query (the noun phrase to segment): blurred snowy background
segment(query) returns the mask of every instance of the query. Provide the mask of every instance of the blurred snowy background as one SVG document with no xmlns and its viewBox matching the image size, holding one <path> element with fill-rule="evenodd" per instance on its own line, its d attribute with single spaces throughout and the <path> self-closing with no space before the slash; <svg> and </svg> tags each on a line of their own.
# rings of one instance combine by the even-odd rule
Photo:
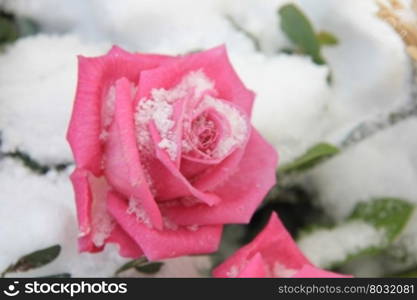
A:
<svg viewBox="0 0 417 300">
<path fill-rule="evenodd" d="M 228 226 L 221 250 L 217 255 L 179 258 L 166 261 L 157 272 L 127 271 L 127 276 L 207 276 L 211 266 L 248 240 L 262 227 L 271 210 L 277 211 L 308 257 L 320 266 L 360 276 L 416 275 L 417 269 L 417 217 L 412 213 L 417 200 L 417 115 L 413 55 L 417 41 L 417 18 L 414 14 L 412 0 L 386 3 L 384 15 L 374 0 L 200 0 L 123 0 L 119 1 L 101 0 L 0 0 L 1 17 L 0 88 L 0 130 L 1 134 L 0 179 L 0 272 L 25 254 L 57 244 L 61 245 L 61 253 L 51 264 L 23 273 L 9 273 L 14 276 L 46 276 L 68 272 L 72 276 L 112 276 L 127 260 L 118 257 L 116 249 L 108 247 L 100 254 L 78 254 L 76 247 L 77 229 L 72 188 L 67 176 L 72 171 L 72 158 L 65 137 L 75 91 L 77 71 L 76 55 L 94 56 L 104 54 L 114 43 L 128 50 L 176 55 L 226 44 L 233 64 L 246 85 L 257 93 L 252 122 L 280 153 L 282 169 L 278 173 L 279 186 L 268 197 L 249 226 Z M 279 7 L 294 2 L 310 21 L 317 32 L 324 30 L 337 40 L 331 46 L 321 47 L 325 64 L 319 64 L 300 50 L 282 26 Z"/>
</svg>

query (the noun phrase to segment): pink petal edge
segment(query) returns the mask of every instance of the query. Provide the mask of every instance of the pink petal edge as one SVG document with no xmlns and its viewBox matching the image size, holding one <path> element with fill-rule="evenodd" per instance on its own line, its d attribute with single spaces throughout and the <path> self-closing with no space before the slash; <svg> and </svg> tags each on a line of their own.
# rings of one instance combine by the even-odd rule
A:
<svg viewBox="0 0 417 300">
<path fill-rule="evenodd" d="M 92 236 L 93 229 L 92 218 L 92 204 L 93 200 L 91 191 L 92 187 L 88 178 L 90 176 L 94 176 L 89 171 L 81 169 L 75 169 L 70 178 L 73 184 L 75 194 L 77 211 L 77 215 L 80 231 L 80 236 L 78 240 L 79 250 L 81 252 L 91 252 L 93 253 L 102 251 L 104 247 L 98 247 L 93 243 Z M 135 258 L 140 257 L 143 253 L 135 242 L 117 225 L 116 225 L 107 239 L 106 239 L 105 243 L 115 243 L 119 245 L 119 253 L 121 256 Z"/>
<path fill-rule="evenodd" d="M 125 231 L 139 244 L 145 255 L 150 260 L 157 260 L 185 255 L 196 254 L 204 254 L 213 252 L 217 250 L 220 242 L 222 227 L 221 225 L 211 226 L 200 226 L 196 231 L 180 227 L 174 230 L 164 229 L 166 230 L 156 230 L 149 227 L 140 222 L 134 214 L 127 213 L 128 207 L 126 201 L 118 195 L 111 192 L 108 197 L 108 207 L 109 211 Z"/>
</svg>

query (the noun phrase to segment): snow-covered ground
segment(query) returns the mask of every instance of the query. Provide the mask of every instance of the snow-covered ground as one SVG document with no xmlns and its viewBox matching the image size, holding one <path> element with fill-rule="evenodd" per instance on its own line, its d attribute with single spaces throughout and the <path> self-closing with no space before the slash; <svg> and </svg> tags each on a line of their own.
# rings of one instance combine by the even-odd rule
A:
<svg viewBox="0 0 417 300">
<path fill-rule="evenodd" d="M 282 163 L 289 162 L 319 142 L 324 141 L 340 144 L 351 130 L 364 121 L 382 116 L 412 101 L 412 67 L 400 36 L 386 23 L 376 16 L 377 7 L 373 0 L 302 0 L 296 1 L 274 0 L 177 0 L 173 1 L 151 0 L 75 0 L 71 1 L 45 0 L 0 0 L 1 6 L 17 15 L 31 18 L 41 25 L 41 34 L 20 39 L 0 53 L 0 123 L 2 152 L 22 151 L 43 165 L 68 164 L 72 159 L 65 137 L 76 85 L 76 55 L 94 56 L 106 52 L 113 43 L 132 51 L 177 54 L 226 44 L 233 64 L 247 86 L 257 93 L 252 122 L 280 153 Z M 63 246 L 63 253 L 54 263 L 27 274 L 31 276 L 68 272 L 76 276 L 110 276 L 124 262 L 110 246 L 101 255 L 77 254 L 76 247 L 77 230 L 72 190 L 68 179 L 69 167 L 62 172 L 51 171 L 44 175 L 35 174 L 16 159 L 4 158 L 0 160 L 0 204 L 0 271 L 23 254 L 58 243 Z M 332 218 L 339 220 L 347 216 L 357 202 L 376 196 L 402 197 L 417 204 L 417 121 L 413 118 L 383 131 L 350 148 L 307 174 L 306 179 L 319 196 L 319 203 Z M 296 2 L 318 29 L 332 32 L 339 40 L 339 46 L 325 48 L 324 53 L 329 65 L 317 66 L 307 56 L 285 54 L 278 51 L 288 46 L 289 42 L 279 27 L 277 10 L 281 4 Z M 167 263 L 161 276 L 197 276 L 202 268 L 209 268 L 208 258 L 174 259 Z M 234 22 L 257 38 L 257 44 L 236 27 Z M 327 81 L 330 71 L 334 80 L 331 86 Z M 411 235 L 417 248 L 417 235 Z M 316 262 L 324 259 L 315 257 Z"/>
</svg>

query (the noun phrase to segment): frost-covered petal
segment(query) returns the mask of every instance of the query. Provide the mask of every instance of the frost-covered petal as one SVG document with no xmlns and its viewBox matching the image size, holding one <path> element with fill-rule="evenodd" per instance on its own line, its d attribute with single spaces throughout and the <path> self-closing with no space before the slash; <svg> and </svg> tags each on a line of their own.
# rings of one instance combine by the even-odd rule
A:
<svg viewBox="0 0 417 300">
<path fill-rule="evenodd" d="M 76 169 L 70 177 L 73 185 L 77 210 L 77 216 L 79 227 L 81 234 L 85 235 L 91 232 L 91 227 L 91 216 L 90 218 L 91 210 L 91 194 L 88 179 L 88 171 L 81 169 Z"/>
<path fill-rule="evenodd" d="M 174 199 L 172 194 L 168 196 L 166 194 L 167 190 L 165 186 L 166 182 L 171 182 L 175 189 L 179 189 L 179 185 L 183 187 L 181 188 L 187 192 L 187 194 L 179 195 L 182 196 L 193 196 L 211 206 L 216 204 L 221 201 L 219 197 L 215 194 L 211 193 L 206 193 L 199 190 L 192 186 L 188 179 L 184 177 L 165 151 L 156 150 L 156 154 L 158 159 L 166 168 L 169 172 L 169 178 L 157 176 L 153 174 L 154 178 L 165 178 L 164 183 L 164 188 L 165 192 L 161 191 L 166 195 L 160 194 L 160 197 Z M 152 122 L 150 128 L 151 136 L 157 145 L 161 140 L 155 127 Z M 179 197 L 177 194 L 176 197 Z"/>
<path fill-rule="evenodd" d="M 195 187 L 201 190 L 206 190 L 213 191 L 218 185 L 222 185 L 236 170 L 246 150 L 248 140 L 251 134 L 251 128 L 250 123 L 245 114 L 239 107 L 221 100 L 215 99 L 204 99 L 209 101 L 208 108 L 215 111 L 220 124 L 216 126 L 218 131 L 217 144 L 211 153 L 219 157 L 216 159 L 206 159 L 192 162 L 187 158 L 182 161 L 188 170 L 193 166 L 197 168 L 197 170 L 202 168 L 197 164 L 209 164 L 206 168 L 199 172 L 194 174 L 190 179 Z"/>
<path fill-rule="evenodd" d="M 104 163 L 104 170 L 106 177 L 114 188 L 115 188 L 127 198 L 135 198 L 146 212 L 152 225 L 158 228 L 162 228 L 162 218 L 158 207 L 149 188 L 149 183 L 147 180 L 145 172 L 141 164 L 139 151 L 137 146 L 133 113 L 133 99 L 131 93 L 132 86 L 126 78 L 122 78 L 116 82 L 116 101 L 114 121 L 110 128 L 106 143 Z"/>
<path fill-rule="evenodd" d="M 240 108 L 249 116 L 251 115 L 253 101 L 255 96 L 253 92 L 247 89 L 234 70 L 228 58 L 225 46 L 218 47 L 181 57 L 174 61 L 163 65 L 159 68 L 143 72 L 141 78 L 141 84 L 138 91 L 139 98 L 148 97 L 152 89 L 159 88 L 169 89 L 178 83 L 178 78 L 182 78 L 186 74 L 192 71 L 202 70 L 214 83 L 219 97 L 233 103 Z"/>
<path fill-rule="evenodd" d="M 235 173 L 223 184 L 213 191 L 217 195 L 222 199 L 220 204 L 209 208 L 207 205 L 199 204 L 190 207 L 176 206 L 162 208 L 163 212 L 175 222 L 182 225 L 205 224 L 248 223 L 253 213 L 271 187 L 275 184 L 276 180 L 275 171 L 277 164 L 277 153 L 259 134 L 255 129 L 252 129 L 250 137 L 247 144 L 245 152 Z"/>
<path fill-rule="evenodd" d="M 117 225 L 111 228 L 105 237 L 100 231 L 103 229 L 95 227 L 102 225 L 95 220 L 101 220 L 112 217 L 105 211 L 99 211 L 93 208 L 98 206 L 93 203 L 102 203 L 105 207 L 105 195 L 107 192 L 107 187 L 104 191 L 96 190 L 104 187 L 100 184 L 96 184 L 97 180 L 89 171 L 82 169 L 76 169 L 71 176 L 71 180 L 74 188 L 76 201 L 78 224 L 79 224 L 80 234 L 78 242 L 80 252 L 101 252 L 105 243 L 115 243 L 119 245 L 119 252 L 121 256 L 130 257 L 139 257 L 142 253 L 140 249 L 126 233 Z M 102 243 L 98 245 L 95 241 L 97 234 L 102 236 Z M 94 214 L 106 214 L 105 216 Z"/>
<path fill-rule="evenodd" d="M 100 173 L 100 166 L 102 154 L 102 146 L 99 138 L 102 130 L 102 118 L 101 113 L 104 99 L 111 85 L 119 78 L 124 77 L 133 82 L 138 82 L 141 71 L 157 67 L 162 63 L 173 58 L 167 56 L 136 54 L 131 54 L 117 47 L 113 47 L 106 55 L 98 57 L 90 58 L 79 56 L 79 63 L 78 82 L 74 106 L 70 124 L 67 135 L 68 140 L 70 144 L 78 167 L 88 169 L 97 175 Z"/>
<path fill-rule="evenodd" d="M 174 229 L 155 230 L 145 225 L 133 214 L 128 213 L 128 206 L 125 200 L 115 193 L 109 193 L 108 202 L 108 208 L 110 212 L 121 226 L 141 247 L 146 257 L 151 260 L 156 260 L 184 255 L 210 253 L 216 251 L 219 245 L 222 229 L 222 225 L 212 226 L 202 226 L 194 230 L 181 227 Z"/>
</svg>

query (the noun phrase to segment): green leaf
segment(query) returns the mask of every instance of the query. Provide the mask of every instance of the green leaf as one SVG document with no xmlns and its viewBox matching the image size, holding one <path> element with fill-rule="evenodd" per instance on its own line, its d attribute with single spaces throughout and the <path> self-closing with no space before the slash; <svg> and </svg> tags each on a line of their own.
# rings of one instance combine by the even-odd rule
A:
<svg viewBox="0 0 417 300">
<path fill-rule="evenodd" d="M 12 272 L 19 272 L 26 271 L 32 269 L 41 267 L 51 262 L 59 256 L 61 249 L 61 245 L 55 245 L 50 247 L 33 252 L 22 257 L 15 263 L 10 265 L 6 270 L 2 272 L 1 277 L 4 277 L 5 274 Z"/>
<path fill-rule="evenodd" d="M 315 63 L 320 65 L 325 64 L 325 60 L 322 57 L 320 49 L 320 43 L 314 31 L 314 29 L 310 21 L 298 7 L 293 4 L 289 4 L 281 7 L 278 12 L 280 16 L 281 20 L 281 27 L 283 31 L 292 42 L 304 53 L 310 55 Z"/>
<path fill-rule="evenodd" d="M 115 276 L 116 276 L 122 272 L 126 271 L 130 269 L 134 269 L 139 272 L 141 272 L 147 274 L 152 274 L 156 273 L 160 270 L 164 263 L 160 262 L 148 262 L 148 261 L 145 257 L 137 259 L 128 262 L 121 267 L 115 272 Z"/>
<path fill-rule="evenodd" d="M 149 274 L 154 274 L 160 271 L 164 263 L 160 262 L 151 262 L 153 263 L 148 263 L 140 266 L 136 266 L 135 269 L 140 272 L 142 273 Z"/>
<path fill-rule="evenodd" d="M 328 32 L 324 31 L 320 31 L 316 36 L 318 40 L 321 45 L 330 46 L 334 46 L 338 44 L 339 42 L 337 38 L 332 34 Z"/>
<path fill-rule="evenodd" d="M 386 232 L 387 240 L 391 242 L 399 235 L 409 220 L 414 210 L 414 205 L 402 199 L 390 198 L 380 198 L 365 202 L 359 203 L 355 208 L 349 219 L 354 220 L 362 220 L 374 226 L 379 229 L 382 229 Z"/>
<path fill-rule="evenodd" d="M 121 266 L 120 268 L 116 270 L 115 275 L 116 276 L 121 273 L 125 271 L 136 267 L 144 264 L 147 262 L 146 258 L 143 257 L 138 259 L 132 260 L 130 261 Z"/>
<path fill-rule="evenodd" d="M 280 53 L 289 54 L 287 55 L 292 55 L 296 53 L 296 51 L 295 50 L 291 48 L 285 47 L 286 48 L 282 48 L 279 52 Z"/>
<path fill-rule="evenodd" d="M 18 37 L 18 32 L 16 27 L 11 20 L 3 16 L 0 16 L 0 44 L 8 43 L 13 41 L 17 39 Z"/>
<path fill-rule="evenodd" d="M 32 20 L 27 18 L 25 18 L 17 17 L 15 21 L 19 33 L 19 37 L 23 37 L 37 34 L 40 30 L 39 25 Z"/>
<path fill-rule="evenodd" d="M 292 162 L 282 166 L 278 171 L 283 174 L 304 171 L 313 167 L 322 161 L 331 157 L 340 152 L 338 148 L 330 144 L 326 143 L 321 143 L 316 145 L 311 148 L 303 155 Z"/>
</svg>

